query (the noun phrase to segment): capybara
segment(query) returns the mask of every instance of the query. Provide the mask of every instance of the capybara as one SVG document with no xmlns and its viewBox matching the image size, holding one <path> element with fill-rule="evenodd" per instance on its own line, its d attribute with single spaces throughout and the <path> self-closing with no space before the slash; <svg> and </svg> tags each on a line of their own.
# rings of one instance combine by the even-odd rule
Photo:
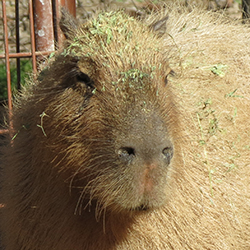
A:
<svg viewBox="0 0 250 250">
<path fill-rule="evenodd" d="M 217 14 L 197 10 L 189 11 L 171 6 L 141 21 L 128 16 L 122 11 L 102 13 L 84 24 L 79 24 L 64 11 L 60 24 L 66 38 L 64 46 L 35 79 L 30 82 L 15 99 L 11 132 L 12 139 L 8 147 L 2 149 L 3 155 L 2 189 L 0 198 L 5 207 L 1 209 L 1 233 L 6 250 L 34 250 L 131 249 L 250 249 L 250 142 L 249 138 L 250 82 L 250 33 L 248 27 Z"/>
</svg>

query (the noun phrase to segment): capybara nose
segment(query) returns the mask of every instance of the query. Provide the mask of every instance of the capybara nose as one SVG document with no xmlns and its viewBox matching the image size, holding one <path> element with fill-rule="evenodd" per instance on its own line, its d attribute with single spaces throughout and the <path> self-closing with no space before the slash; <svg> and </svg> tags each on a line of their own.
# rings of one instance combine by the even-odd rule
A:
<svg viewBox="0 0 250 250">
<path fill-rule="evenodd" d="M 163 147 L 162 153 L 164 157 L 164 159 L 168 165 L 169 165 L 174 153 L 173 148 L 172 146 L 168 146 L 164 148 Z"/>
<path fill-rule="evenodd" d="M 141 146 L 139 142 L 136 142 L 134 146 L 128 146 L 120 147 L 118 151 L 117 150 L 117 154 L 120 160 L 125 163 L 130 164 L 134 161 L 138 160 L 142 162 L 142 164 L 150 165 L 151 163 L 158 162 L 162 162 L 165 166 L 169 165 L 173 156 L 174 152 L 172 143 L 168 142 L 165 146 L 162 146 L 162 142 L 159 146 L 156 142 L 153 146 L 153 147 L 149 144 L 145 142 L 144 142 Z"/>
</svg>

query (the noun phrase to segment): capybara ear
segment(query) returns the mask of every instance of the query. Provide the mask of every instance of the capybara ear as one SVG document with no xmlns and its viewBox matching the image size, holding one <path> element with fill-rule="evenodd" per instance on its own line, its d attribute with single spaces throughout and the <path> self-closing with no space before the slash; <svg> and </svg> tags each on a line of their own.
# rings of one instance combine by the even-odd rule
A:
<svg viewBox="0 0 250 250">
<path fill-rule="evenodd" d="M 59 24 L 62 31 L 67 39 L 71 39 L 74 36 L 75 32 L 75 31 L 78 27 L 78 21 L 70 14 L 66 8 L 62 7 L 61 10 L 61 18 Z"/>
<path fill-rule="evenodd" d="M 169 17 L 167 16 L 164 17 L 158 21 L 154 22 L 149 26 L 151 30 L 152 30 L 159 34 L 159 35 L 163 35 L 166 31 L 166 24 Z"/>
</svg>

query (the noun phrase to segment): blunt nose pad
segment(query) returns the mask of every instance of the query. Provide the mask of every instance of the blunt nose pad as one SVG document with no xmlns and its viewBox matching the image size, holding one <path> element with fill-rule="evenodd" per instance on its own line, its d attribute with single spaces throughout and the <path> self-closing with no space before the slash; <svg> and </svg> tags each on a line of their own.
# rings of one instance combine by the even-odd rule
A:
<svg viewBox="0 0 250 250">
<path fill-rule="evenodd" d="M 135 149 L 132 147 L 121 147 L 118 151 L 117 153 L 120 160 L 122 160 L 124 162 L 130 162 L 135 156 Z M 162 153 L 162 154 L 164 158 L 165 163 L 169 165 L 174 153 L 173 151 L 173 147 L 171 146 L 170 146 L 163 148 Z M 147 155 L 146 158 L 151 156 L 149 155 Z"/>
</svg>

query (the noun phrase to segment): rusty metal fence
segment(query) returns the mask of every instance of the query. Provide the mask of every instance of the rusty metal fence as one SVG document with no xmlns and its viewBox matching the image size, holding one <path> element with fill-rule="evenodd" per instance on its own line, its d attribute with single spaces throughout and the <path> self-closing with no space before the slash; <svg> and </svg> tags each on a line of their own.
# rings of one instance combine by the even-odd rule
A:
<svg viewBox="0 0 250 250">
<path fill-rule="evenodd" d="M 30 37 L 30 51 L 22 52 L 20 50 L 20 40 L 19 17 L 19 6 L 20 2 L 19 0 L 15 0 L 15 52 L 10 52 L 9 47 L 9 42 L 7 21 L 8 21 L 7 15 L 6 0 L 2 0 L 2 19 L 3 23 L 4 45 L 4 53 L 0 55 L 0 60 L 5 60 L 6 75 L 7 81 L 7 89 L 9 113 L 9 121 L 11 121 L 12 99 L 10 64 L 10 59 L 16 59 L 17 89 L 20 88 L 21 71 L 20 70 L 20 58 L 31 58 L 33 71 L 36 74 L 38 62 L 42 57 L 46 56 L 55 51 L 62 41 L 62 35 L 58 27 L 58 22 L 60 11 L 60 7 L 63 6 L 68 9 L 71 14 L 75 16 L 76 14 L 76 5 L 75 0 L 28 0 L 28 11 L 30 31 L 29 33 Z M 0 129 L 0 134 L 9 133 L 8 129 Z"/>
</svg>

